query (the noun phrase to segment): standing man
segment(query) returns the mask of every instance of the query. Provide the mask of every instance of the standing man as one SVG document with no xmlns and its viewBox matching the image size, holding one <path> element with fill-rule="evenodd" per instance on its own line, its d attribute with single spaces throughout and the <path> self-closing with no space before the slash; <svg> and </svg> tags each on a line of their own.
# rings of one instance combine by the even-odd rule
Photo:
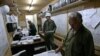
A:
<svg viewBox="0 0 100 56">
<path fill-rule="evenodd" d="M 84 26 L 82 23 L 83 19 L 82 21 L 82 15 L 80 13 L 76 12 L 71 12 L 73 13 L 69 14 L 69 23 L 71 27 L 70 31 L 68 32 L 67 36 L 64 40 L 63 45 L 56 49 L 56 52 L 58 52 L 63 48 L 61 47 L 65 47 L 65 51 L 63 52 L 65 52 L 65 56 L 94 56 L 94 44 L 92 35 L 90 31 L 86 28 Z"/>
<path fill-rule="evenodd" d="M 52 20 L 51 19 L 51 14 L 50 13 L 46 13 L 46 15 L 45 15 L 47 20 L 44 22 L 43 29 L 43 33 L 45 34 L 45 38 L 43 39 L 45 39 L 48 50 L 51 50 L 51 48 L 54 49 L 55 48 L 54 41 L 54 37 L 53 37 L 56 30 L 56 25 L 54 21 Z"/>
<path fill-rule="evenodd" d="M 29 25 L 29 36 L 35 36 L 37 31 L 35 25 L 30 21 L 28 21 Z"/>
</svg>

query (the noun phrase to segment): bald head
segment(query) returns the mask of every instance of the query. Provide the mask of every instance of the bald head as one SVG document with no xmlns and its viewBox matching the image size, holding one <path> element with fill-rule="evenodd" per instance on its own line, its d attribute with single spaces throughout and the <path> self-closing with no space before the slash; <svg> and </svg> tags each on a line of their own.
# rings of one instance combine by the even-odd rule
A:
<svg viewBox="0 0 100 56">
<path fill-rule="evenodd" d="M 70 17 L 68 18 L 78 19 L 76 20 L 80 21 L 81 24 L 83 20 L 82 19 L 82 15 L 78 12 L 71 12 L 68 16 Z"/>
<path fill-rule="evenodd" d="M 78 12 L 73 12 L 68 15 L 69 19 L 69 23 L 72 28 L 76 30 L 80 28 L 82 24 L 83 19 L 82 21 L 82 15 Z"/>
<path fill-rule="evenodd" d="M 32 22 L 30 21 L 27 22 L 30 24 L 32 24 Z"/>
</svg>

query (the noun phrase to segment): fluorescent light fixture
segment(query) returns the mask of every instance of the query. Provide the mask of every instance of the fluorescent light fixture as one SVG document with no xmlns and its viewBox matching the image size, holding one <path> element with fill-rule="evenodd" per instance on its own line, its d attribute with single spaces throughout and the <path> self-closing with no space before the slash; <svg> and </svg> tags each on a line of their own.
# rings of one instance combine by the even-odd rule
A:
<svg viewBox="0 0 100 56">
<path fill-rule="evenodd" d="M 38 0 L 27 0 L 27 3 L 30 4 L 31 6 L 26 7 L 25 9 L 30 11 L 36 8 L 32 6 L 34 4 L 36 4 L 40 1 Z"/>
<path fill-rule="evenodd" d="M 40 1 L 38 0 L 33 0 L 32 3 L 33 4 L 31 5 L 36 4 Z"/>
<path fill-rule="evenodd" d="M 29 9 L 29 11 L 34 10 L 36 8 L 31 6 Z"/>
<path fill-rule="evenodd" d="M 36 4 L 40 1 L 38 0 L 25 0 L 25 2 L 27 2 L 29 4 Z"/>
<path fill-rule="evenodd" d="M 23 9 L 28 10 L 29 10 L 30 6 L 27 6 Z"/>
<path fill-rule="evenodd" d="M 24 0 L 29 4 L 31 4 L 32 0 Z"/>
</svg>

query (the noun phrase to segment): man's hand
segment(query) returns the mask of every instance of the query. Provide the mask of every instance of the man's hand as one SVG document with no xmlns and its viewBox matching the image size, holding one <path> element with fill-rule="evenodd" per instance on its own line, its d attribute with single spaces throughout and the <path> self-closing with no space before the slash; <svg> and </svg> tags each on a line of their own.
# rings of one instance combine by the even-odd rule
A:
<svg viewBox="0 0 100 56">
<path fill-rule="evenodd" d="M 63 45 L 59 46 L 55 51 L 57 53 L 61 51 L 63 47 Z"/>
<path fill-rule="evenodd" d="M 55 31 L 46 31 L 45 33 L 49 34 L 47 33 L 53 33 Z"/>
<path fill-rule="evenodd" d="M 54 51 L 57 53 L 60 52 L 60 48 L 58 48 Z"/>
</svg>

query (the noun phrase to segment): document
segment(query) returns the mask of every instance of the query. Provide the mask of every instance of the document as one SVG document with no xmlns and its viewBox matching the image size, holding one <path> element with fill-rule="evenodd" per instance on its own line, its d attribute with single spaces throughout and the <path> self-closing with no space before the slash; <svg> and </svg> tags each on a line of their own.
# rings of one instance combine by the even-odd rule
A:
<svg viewBox="0 0 100 56">
<path fill-rule="evenodd" d="M 97 28 L 97 26 L 100 22 L 100 17 L 96 15 L 95 15 L 91 18 L 91 22 L 90 23 L 93 29 L 94 27 L 94 30 L 96 26 Z"/>
<path fill-rule="evenodd" d="M 60 52 L 56 53 L 55 54 L 55 50 L 49 50 L 51 51 L 47 51 L 39 54 L 33 55 L 36 56 L 62 56 Z"/>
<path fill-rule="evenodd" d="M 32 40 L 41 39 L 40 36 L 25 36 L 20 39 L 22 40 L 31 40 L 34 39 Z"/>
<path fill-rule="evenodd" d="M 47 52 L 48 56 L 62 56 L 60 52 L 56 53 L 55 54 L 55 50 L 52 50 Z"/>
</svg>

